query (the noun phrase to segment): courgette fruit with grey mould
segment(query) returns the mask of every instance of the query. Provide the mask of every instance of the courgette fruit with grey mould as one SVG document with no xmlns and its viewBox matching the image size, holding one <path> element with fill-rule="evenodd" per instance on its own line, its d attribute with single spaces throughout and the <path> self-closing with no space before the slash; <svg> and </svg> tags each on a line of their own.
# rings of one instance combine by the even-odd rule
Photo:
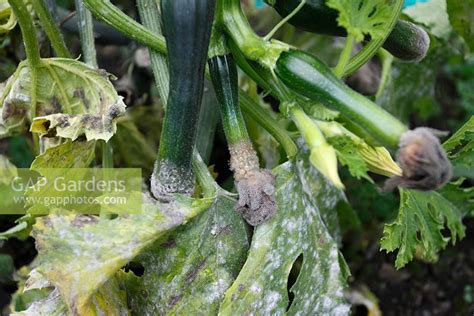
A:
<svg viewBox="0 0 474 316">
<path fill-rule="evenodd" d="M 402 20 L 398 20 L 394 28 L 382 46 L 394 56 L 402 60 L 412 62 L 421 60 L 425 57 L 429 47 L 430 41 L 428 34 L 421 28 L 412 23 Z M 306 0 L 305 4 L 288 22 L 302 30 L 314 33 L 336 36 L 347 36 L 345 28 L 339 26 L 337 20 L 338 12 L 325 4 L 325 0 Z M 283 17 L 285 17 L 294 11 L 302 0 L 265 0 L 269 5 L 273 6 L 276 11 Z"/>
<path fill-rule="evenodd" d="M 274 197 L 274 177 L 270 171 L 260 169 L 257 153 L 254 149 L 246 128 L 239 104 L 238 82 L 237 69 L 231 54 L 211 58 L 208 63 L 211 77 L 220 106 L 221 114 L 224 130 L 228 143 L 231 158 L 230 163 L 231 170 L 233 171 L 237 190 L 239 194 L 239 200 L 236 209 L 250 225 L 258 225 L 263 223 L 272 217 L 276 210 L 276 205 Z"/>
<path fill-rule="evenodd" d="M 164 33 L 166 37 L 170 78 L 170 89 L 160 142 L 158 157 L 152 177 L 151 188 L 153 195 L 157 198 L 163 200 L 169 200 L 172 193 L 192 194 L 194 187 L 194 177 L 192 169 L 192 155 L 195 143 L 197 126 L 203 90 L 205 68 L 215 7 L 215 0 L 161 0 Z"/>
</svg>

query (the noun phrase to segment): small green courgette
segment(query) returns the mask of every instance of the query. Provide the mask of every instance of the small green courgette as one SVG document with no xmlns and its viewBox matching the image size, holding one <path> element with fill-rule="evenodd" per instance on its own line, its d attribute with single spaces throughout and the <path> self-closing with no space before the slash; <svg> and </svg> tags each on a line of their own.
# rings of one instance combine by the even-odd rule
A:
<svg viewBox="0 0 474 316">
<path fill-rule="evenodd" d="M 383 47 L 394 56 L 405 61 L 419 61 L 425 57 L 429 47 L 430 42 L 428 34 L 424 30 L 410 22 L 399 20 L 384 44 Z M 338 12 L 325 4 L 325 0 L 306 0 L 305 4 L 288 22 L 302 30 L 314 33 L 336 36 L 346 36 L 347 34 L 344 28 L 340 27 L 337 22 Z M 294 11 L 302 0 L 265 0 L 283 17 L 285 17 Z"/>
<path fill-rule="evenodd" d="M 321 102 L 334 109 L 340 112 L 348 128 L 360 135 L 361 130 L 372 139 L 376 141 L 375 145 L 381 145 L 393 148 L 397 148 L 401 136 L 408 130 L 406 126 L 386 111 L 362 95 L 351 89 L 337 77 L 333 73 L 326 65 L 313 56 L 302 51 L 292 49 L 286 52 L 282 52 L 276 64 L 275 72 L 280 79 L 292 90 L 311 99 Z"/>
<path fill-rule="evenodd" d="M 197 126 L 203 90 L 205 68 L 215 7 L 215 0 L 161 0 L 161 6 L 164 32 L 166 36 L 170 77 L 170 88 L 157 161 L 152 178 L 152 191 L 155 197 L 164 200 L 170 199 L 170 193 L 178 193 L 191 194 L 194 187 L 194 178 L 192 170 L 192 155 L 195 142 Z"/>
</svg>

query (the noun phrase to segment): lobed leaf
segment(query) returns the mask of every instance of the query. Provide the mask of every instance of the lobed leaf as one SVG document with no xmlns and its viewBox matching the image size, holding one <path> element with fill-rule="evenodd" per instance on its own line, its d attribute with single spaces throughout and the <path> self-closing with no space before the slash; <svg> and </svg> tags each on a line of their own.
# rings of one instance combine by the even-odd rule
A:
<svg viewBox="0 0 474 316">
<path fill-rule="evenodd" d="M 362 42 L 366 36 L 370 36 L 371 39 L 380 39 L 384 37 L 386 27 L 390 20 L 392 10 L 394 9 L 394 1 L 386 0 L 355 0 L 327 0 L 326 2 L 327 6 L 336 10 L 339 12 L 338 21 L 339 26 L 344 27 L 347 31 L 348 34 L 353 36 L 357 42 Z"/>
<path fill-rule="evenodd" d="M 401 200 L 399 212 L 396 221 L 385 226 L 381 243 L 381 249 L 390 252 L 398 250 L 395 266 L 400 269 L 413 259 L 415 252 L 422 258 L 428 261 L 433 261 L 437 260 L 437 255 L 439 251 L 445 248 L 450 240 L 453 244 L 465 236 L 465 230 L 462 224 L 462 214 L 458 208 L 439 193 L 437 192 L 423 192 L 405 189 L 400 189 Z M 449 230 L 450 236 L 443 235 L 445 229 Z"/>
</svg>

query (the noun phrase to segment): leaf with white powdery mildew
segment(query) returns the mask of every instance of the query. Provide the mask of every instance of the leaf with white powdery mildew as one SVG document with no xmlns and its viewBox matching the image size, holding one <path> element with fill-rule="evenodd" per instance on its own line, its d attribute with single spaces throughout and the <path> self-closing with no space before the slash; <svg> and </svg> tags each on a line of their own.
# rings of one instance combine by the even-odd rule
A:
<svg viewBox="0 0 474 316">
<path fill-rule="evenodd" d="M 247 227 L 241 217 L 235 210 L 236 200 L 223 190 L 218 190 L 218 196 L 209 209 L 191 222 L 168 235 L 165 239 L 155 243 L 133 261 L 144 265 L 144 274 L 139 277 L 129 274 L 126 279 L 129 304 L 130 308 L 138 315 L 162 315 L 169 314 L 190 315 L 198 313 L 204 315 L 213 315 L 217 313 L 225 292 L 230 286 L 236 277 L 245 261 L 248 249 Z"/>
<path fill-rule="evenodd" d="M 247 260 L 239 275 L 226 294 L 219 312 L 222 315 L 240 315 L 244 314 L 281 315 L 285 314 L 289 305 L 288 288 L 288 277 L 293 264 L 302 253 L 303 259 L 301 269 L 296 282 L 289 290 L 295 294 L 287 314 L 316 315 L 343 315 L 349 313 L 349 306 L 345 301 L 343 291 L 346 287 L 347 267 L 339 252 L 337 242 L 330 233 L 337 235 L 333 218 L 338 216 L 335 209 L 338 202 L 344 198 L 342 192 L 330 185 L 326 179 L 310 166 L 309 154 L 306 150 L 299 153 L 296 158 L 274 169 L 276 176 L 276 197 L 278 208 L 276 215 L 268 222 L 256 228 Z"/>
<path fill-rule="evenodd" d="M 4 136 L 21 131 L 26 123 L 36 119 L 31 128 L 32 132 L 37 132 L 44 136 L 53 137 L 57 136 L 74 140 L 80 135 L 85 134 L 88 140 L 95 139 L 109 140 L 116 130 L 115 119 L 125 112 L 125 105 L 109 80 L 109 76 L 105 71 L 94 69 L 79 61 L 61 58 L 40 59 L 38 67 L 37 82 L 33 80 L 27 61 L 21 62 L 15 72 L 7 82 L 0 100 L 2 116 L 0 123 Z M 34 89 L 36 93 L 36 98 L 32 97 Z"/>
<path fill-rule="evenodd" d="M 168 204 L 161 204 L 151 201 L 149 197 L 145 197 L 142 212 L 121 216 L 113 220 L 91 216 L 68 214 L 64 215 L 56 214 L 38 218 L 32 232 L 39 253 L 38 257 L 39 263 L 37 270 L 42 274 L 58 289 L 69 308 L 75 313 L 86 314 L 90 312 L 92 295 L 122 267 L 167 232 L 187 221 L 209 207 L 213 199 L 205 199 L 197 200 L 181 197 L 176 202 Z"/>
</svg>

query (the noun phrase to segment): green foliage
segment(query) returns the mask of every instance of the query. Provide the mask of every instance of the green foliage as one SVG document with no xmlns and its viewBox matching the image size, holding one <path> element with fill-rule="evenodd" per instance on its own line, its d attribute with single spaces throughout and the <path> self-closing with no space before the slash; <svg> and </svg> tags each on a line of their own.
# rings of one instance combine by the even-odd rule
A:
<svg viewBox="0 0 474 316">
<path fill-rule="evenodd" d="M 343 290 L 346 285 L 347 268 L 339 253 L 337 243 L 337 214 L 334 209 L 338 201 L 343 198 L 341 191 L 335 188 L 318 172 L 311 165 L 308 151 L 302 151 L 292 160 L 274 169 L 277 176 L 276 195 L 278 207 L 277 213 L 269 222 L 257 227 L 254 233 L 248 258 L 239 275 L 226 294 L 220 310 L 221 314 L 228 315 L 260 313 L 265 314 L 284 314 L 289 304 L 287 284 L 290 271 L 297 258 L 302 255 L 303 259 L 301 269 L 296 282 L 290 289 L 294 296 L 287 314 L 344 314 L 348 312 L 348 307 L 343 297 Z"/>
<path fill-rule="evenodd" d="M 474 168 L 474 115 L 449 139 L 443 145 L 447 152 L 455 168 L 458 168 L 463 171 L 471 172 L 471 176 Z"/>
<path fill-rule="evenodd" d="M 401 268 L 414 258 L 415 253 L 425 260 L 429 261 L 433 261 L 437 260 L 437 255 L 439 251 L 445 248 L 450 240 L 453 245 L 458 240 L 463 238 L 465 234 L 461 219 L 461 211 L 453 204 L 437 192 L 423 192 L 412 190 L 401 189 L 400 192 L 401 197 L 399 213 L 395 222 L 385 226 L 383 236 L 381 240 L 381 249 L 390 252 L 398 249 L 397 258 L 395 264 L 396 268 Z M 448 228 L 450 236 L 444 235 L 444 229 Z"/>
<path fill-rule="evenodd" d="M 473 0 L 458 1 L 456 0 L 447 0 L 447 8 L 449 16 L 449 19 L 455 31 L 463 37 L 472 52 L 474 52 L 474 4 Z"/>
<path fill-rule="evenodd" d="M 367 173 L 369 169 L 365 161 L 363 156 L 361 155 L 357 146 L 352 139 L 348 136 L 340 136 L 328 139 L 329 144 L 333 146 L 336 150 L 338 157 L 339 161 L 343 166 L 347 166 L 352 176 L 358 179 L 364 178 L 369 181 L 372 181 Z"/>
<path fill-rule="evenodd" d="M 390 21 L 391 13 L 394 7 L 393 5 L 393 1 L 377 0 L 360 1 L 344 0 L 327 0 L 326 4 L 330 7 L 339 11 L 338 24 L 346 29 L 348 33 L 354 37 L 357 42 L 362 42 L 366 36 L 370 36 L 373 39 L 380 39 L 384 37 L 387 24 Z"/>
</svg>

